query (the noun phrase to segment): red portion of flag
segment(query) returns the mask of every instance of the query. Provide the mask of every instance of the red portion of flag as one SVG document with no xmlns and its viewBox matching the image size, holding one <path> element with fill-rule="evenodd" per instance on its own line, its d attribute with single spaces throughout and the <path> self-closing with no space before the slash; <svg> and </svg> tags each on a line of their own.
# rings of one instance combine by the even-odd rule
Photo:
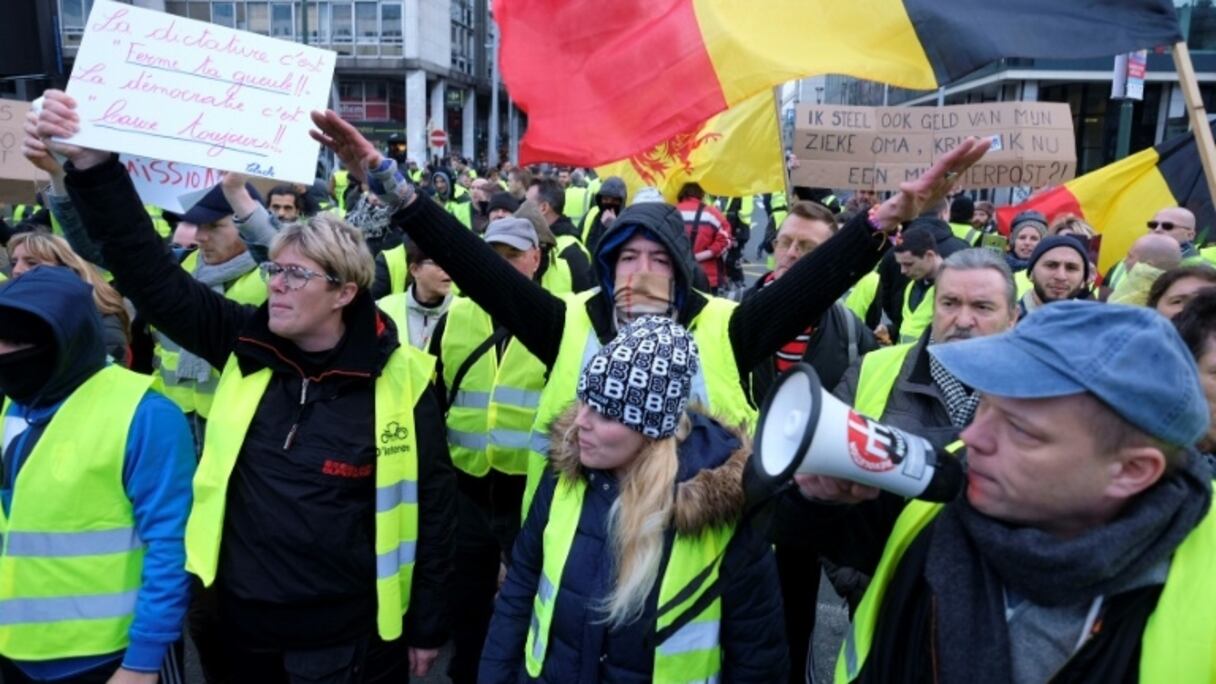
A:
<svg viewBox="0 0 1216 684">
<path fill-rule="evenodd" d="M 727 107 L 690 0 L 495 0 L 494 14 L 501 31 L 500 60 L 503 77 L 516 104 L 529 115 L 528 130 L 520 145 L 521 164 L 547 162 L 586 167 L 598 166 L 632 156 L 694 127 Z"/>
<path fill-rule="evenodd" d="M 1079 202 L 1065 184 L 1037 193 L 1018 205 L 997 208 L 997 227 L 1001 234 L 1008 236 L 1013 218 L 1023 211 L 1034 210 L 1044 214 L 1049 224 L 1056 217 L 1065 213 L 1072 213 L 1085 219 L 1083 210 Z"/>
</svg>

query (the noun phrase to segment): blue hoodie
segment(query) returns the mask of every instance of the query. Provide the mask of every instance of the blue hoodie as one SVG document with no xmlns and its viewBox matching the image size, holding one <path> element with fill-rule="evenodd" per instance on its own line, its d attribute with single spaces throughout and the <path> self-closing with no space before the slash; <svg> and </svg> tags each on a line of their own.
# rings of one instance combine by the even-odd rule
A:
<svg viewBox="0 0 1216 684">
<path fill-rule="evenodd" d="M 129 430 L 122 476 L 124 491 L 132 503 L 137 532 L 146 545 L 142 581 L 129 634 L 130 643 L 125 652 L 38 662 L 20 661 L 14 664 L 34 680 L 57 680 L 122 660 L 122 666 L 134 671 L 158 672 L 170 646 L 179 639 L 190 596 L 188 576 L 185 570 L 184 530 L 191 503 L 191 481 L 195 462 L 191 433 L 182 412 L 162 395 L 149 391 L 139 403 Z M 23 310 L 47 321 L 55 336 L 57 360 L 50 381 L 29 406 L 11 402 L 3 419 L 3 479 L 0 488 L 0 502 L 7 514 L 13 497 L 12 483 L 65 398 L 106 364 L 100 317 L 92 300 L 91 289 L 67 268 L 39 267 L 0 287 L 0 307 Z"/>
</svg>

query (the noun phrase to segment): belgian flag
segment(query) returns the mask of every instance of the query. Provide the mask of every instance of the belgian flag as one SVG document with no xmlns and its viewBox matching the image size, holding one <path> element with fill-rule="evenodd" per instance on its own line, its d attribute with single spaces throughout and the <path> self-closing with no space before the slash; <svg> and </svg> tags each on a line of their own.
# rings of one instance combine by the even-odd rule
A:
<svg viewBox="0 0 1216 684">
<path fill-rule="evenodd" d="M 1000 58 L 1079 58 L 1109 55 L 1174 43 L 1182 39 L 1172 0 L 495 0 L 494 14 L 501 30 L 500 69 L 513 99 L 528 115 L 528 130 L 521 149 L 521 161 L 596 166 L 627 158 L 695 127 L 716 114 L 776 84 L 814 74 L 843 74 L 917 90 L 933 90 Z"/>
<path fill-rule="evenodd" d="M 1196 215 L 1196 233 L 1211 236 L 1216 225 L 1216 218 L 1193 134 L 1186 133 L 1035 195 L 1018 206 L 999 208 L 997 219 L 1000 230 L 1006 234 L 1014 216 L 1022 211 L 1033 209 L 1042 212 L 1050 221 L 1060 214 L 1073 213 L 1082 217 L 1102 235 L 1099 270 L 1104 273 L 1126 254 L 1135 240 L 1149 231 L 1146 224 L 1158 210 L 1174 206 L 1184 206 Z"/>
</svg>

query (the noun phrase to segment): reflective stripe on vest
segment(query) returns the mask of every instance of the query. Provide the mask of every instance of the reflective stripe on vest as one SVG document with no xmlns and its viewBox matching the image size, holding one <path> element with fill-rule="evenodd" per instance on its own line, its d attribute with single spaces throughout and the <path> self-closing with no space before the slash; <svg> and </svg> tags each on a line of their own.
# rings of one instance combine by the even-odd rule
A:
<svg viewBox="0 0 1216 684">
<path fill-rule="evenodd" d="M 489 349 L 471 365 L 461 381 L 447 415 L 448 440 L 453 464 L 470 475 L 482 477 L 492 468 L 504 473 L 519 475 L 526 473 L 532 426 L 545 382 L 546 367 L 515 338 L 510 337 L 500 358 L 497 349 Z M 489 314 L 467 298 L 456 298 L 450 308 L 441 343 L 445 384 L 450 388 L 455 381 L 455 375 L 471 353 L 493 334 L 494 328 Z"/>
<path fill-rule="evenodd" d="M 108 654 L 125 649 L 141 582 L 145 546 L 136 532 L 133 508 L 122 483 L 129 428 L 138 407 L 150 387 L 151 378 L 113 365 L 103 368 L 78 387 L 58 409 L 16 476 L 8 515 L 0 511 L 0 654 L 9 659 L 37 661 Z"/>
<path fill-rule="evenodd" d="M 195 412 L 204 419 L 209 417 L 213 397 L 219 381 L 219 372 L 213 368 L 208 379 L 204 381 L 176 377 L 182 348 L 154 327 L 150 329 L 156 344 L 153 351 L 153 380 L 152 389 L 162 393 L 176 404 L 185 413 Z M 224 291 L 225 298 L 238 303 L 259 306 L 267 300 L 269 290 L 256 268 L 236 279 Z M 193 251 L 181 263 L 181 267 L 192 276 L 196 272 L 200 258 L 198 251 Z"/>
<path fill-rule="evenodd" d="M 918 281 L 911 281 L 906 286 L 904 295 L 900 329 L 900 343 L 916 342 L 932 322 L 934 305 L 935 287 L 931 286 L 925 293 L 915 309 L 910 309 L 910 301 L 912 290 Z"/>
<path fill-rule="evenodd" d="M 382 252 L 389 275 L 390 281 L 390 289 L 389 294 L 399 294 L 404 293 L 406 289 L 408 270 L 406 250 L 404 244 Z"/>
<path fill-rule="evenodd" d="M 386 641 L 401 636 L 403 616 L 409 606 L 418 530 L 418 467 L 414 423 L 414 408 L 433 375 L 434 358 L 405 343 L 395 349 L 375 382 L 375 407 L 373 443 L 376 447 L 374 539 L 377 574 L 375 581 L 378 601 L 377 623 L 379 636 Z M 229 356 L 216 391 L 217 400 L 208 425 L 202 458 L 194 480 L 194 503 L 186 528 L 186 567 L 209 587 L 214 582 L 220 553 L 228 482 L 252 420 L 273 372 L 267 367 L 244 377 L 235 355 Z"/>
<path fill-rule="evenodd" d="M 969 247 L 973 247 L 977 245 L 979 240 L 982 236 L 981 232 L 977 230 L 969 224 L 955 223 L 948 223 L 954 236 L 966 242 Z"/>
<path fill-rule="evenodd" d="M 587 362 L 601 346 L 586 310 L 587 301 L 600 292 L 599 287 L 587 291 L 562 296 L 565 303 L 565 321 L 558 356 L 550 371 L 532 429 L 532 454 L 528 461 L 528 481 L 524 492 L 522 512 L 525 516 L 547 461 L 549 426 L 574 400 L 578 379 Z M 729 333 L 729 323 L 736 303 L 726 299 L 702 294 L 708 302 L 687 327 L 697 343 L 701 362 L 691 390 L 691 401 L 700 403 L 725 424 L 742 426 L 749 431 L 757 414 L 744 393 Z"/>
<path fill-rule="evenodd" d="M 915 342 L 874 350 L 863 357 L 853 407 L 855 411 L 873 420 L 881 421 L 891 394 L 906 358 L 911 350 L 915 347 Z"/>
<path fill-rule="evenodd" d="M 1216 681 L 1216 615 L 1216 611 L 1196 608 L 1216 605 L 1216 587 L 1211 580 L 1211 568 L 1216 566 L 1216 510 L 1211 509 L 1186 537 L 1173 554 L 1163 590 L 1146 624 L 1141 640 L 1141 652 L 1138 672 L 1140 682 Z M 942 505 L 913 500 L 907 504 L 894 526 L 872 580 L 856 612 L 837 661 L 835 681 L 842 684 L 858 678 L 868 657 L 887 589 L 905 552 L 920 533 L 941 510 Z"/>
<path fill-rule="evenodd" d="M 525 648 L 525 666 L 530 677 L 540 678 L 552 633 L 552 624 L 565 567 L 572 547 L 581 513 L 586 484 L 583 480 L 571 481 L 562 476 L 558 481 L 543 536 L 544 557 Z M 700 598 L 717 582 L 724 551 L 733 533 L 733 526 L 706 529 L 695 536 L 676 534 L 670 556 L 661 576 L 655 630 L 666 629 L 693 608 Z M 711 602 L 699 614 L 657 646 L 653 654 L 652 680 L 656 682 L 716 682 L 720 675 L 722 656 L 720 646 L 722 605 L 720 597 Z"/>
</svg>

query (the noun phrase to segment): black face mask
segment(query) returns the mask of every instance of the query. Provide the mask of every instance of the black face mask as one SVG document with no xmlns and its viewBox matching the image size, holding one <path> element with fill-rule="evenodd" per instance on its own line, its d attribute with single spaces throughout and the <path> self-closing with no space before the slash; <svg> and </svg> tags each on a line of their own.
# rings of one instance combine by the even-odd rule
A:
<svg viewBox="0 0 1216 684">
<path fill-rule="evenodd" d="M 0 393 L 15 401 L 25 404 L 35 399 L 46 387 L 53 373 L 55 356 L 54 348 L 48 345 L 40 345 L 5 354 L 0 355 Z"/>
</svg>

